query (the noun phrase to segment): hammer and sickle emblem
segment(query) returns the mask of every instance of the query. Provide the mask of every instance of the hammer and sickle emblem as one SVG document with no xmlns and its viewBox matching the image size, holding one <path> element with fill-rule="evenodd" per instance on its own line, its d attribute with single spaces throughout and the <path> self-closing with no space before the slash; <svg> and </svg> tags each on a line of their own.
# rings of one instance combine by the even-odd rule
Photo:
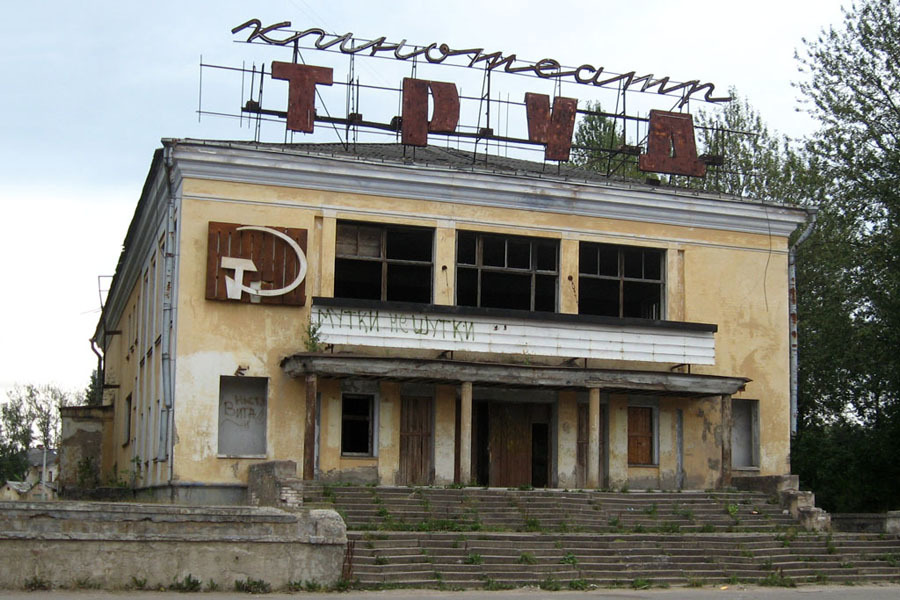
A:
<svg viewBox="0 0 900 600">
<path fill-rule="evenodd" d="M 248 272 L 254 272 L 258 270 L 252 260 L 243 258 L 221 257 L 221 268 L 234 270 L 234 277 L 225 276 L 226 294 L 228 299 L 239 300 L 243 291 L 251 295 L 268 297 L 284 295 L 289 293 L 298 287 L 304 280 L 308 267 L 307 258 L 297 242 L 284 233 L 271 228 L 258 226 L 247 225 L 238 227 L 236 231 L 251 230 L 271 234 L 285 241 L 298 257 L 299 269 L 296 278 L 285 287 L 269 290 L 254 289 L 243 284 L 243 273 Z"/>
</svg>

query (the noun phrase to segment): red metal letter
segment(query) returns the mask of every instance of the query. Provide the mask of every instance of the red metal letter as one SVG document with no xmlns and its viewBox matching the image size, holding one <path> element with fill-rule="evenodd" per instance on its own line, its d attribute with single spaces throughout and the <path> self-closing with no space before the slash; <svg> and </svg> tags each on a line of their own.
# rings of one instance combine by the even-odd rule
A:
<svg viewBox="0 0 900 600">
<path fill-rule="evenodd" d="M 272 62 L 272 78 L 289 81 L 289 93 L 287 117 L 287 126 L 288 130 L 310 133 L 314 132 L 315 108 L 315 84 L 332 85 L 332 68 L 302 65 L 282 62 Z"/>
<path fill-rule="evenodd" d="M 402 112 L 401 139 L 403 144 L 418 146 L 427 146 L 427 132 L 436 132 L 449 133 L 454 131 L 458 123 L 460 106 L 458 93 L 455 84 L 451 83 L 404 78 L 403 83 Z M 430 87 L 434 104 L 432 121 L 427 120 L 428 104 L 428 91 Z"/>
<path fill-rule="evenodd" d="M 706 164 L 698 158 L 695 141 L 692 117 L 690 114 L 651 110 L 648 137 L 647 152 L 639 157 L 639 167 L 641 171 L 657 172 L 698 177 L 703 177 L 706 172 Z"/>
<path fill-rule="evenodd" d="M 577 106 L 577 99 L 558 97 L 554 99 L 553 110 L 550 112 L 549 96 L 542 94 L 526 93 L 525 98 L 529 141 L 545 144 L 545 160 L 567 161 L 569 158 Z"/>
</svg>

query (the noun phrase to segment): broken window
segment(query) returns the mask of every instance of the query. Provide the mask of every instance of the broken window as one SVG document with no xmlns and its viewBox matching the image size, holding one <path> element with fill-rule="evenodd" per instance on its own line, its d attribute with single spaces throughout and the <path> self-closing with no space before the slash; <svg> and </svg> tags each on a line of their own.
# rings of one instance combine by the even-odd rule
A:
<svg viewBox="0 0 900 600">
<path fill-rule="evenodd" d="M 334 294 L 335 298 L 346 298 L 430 303 L 432 299 L 433 243 L 433 230 L 428 228 L 369 224 L 350 222 L 339 222 L 337 226 Z"/>
<path fill-rule="evenodd" d="M 457 237 L 457 305 L 467 306 L 555 312 L 557 308 L 558 268 L 559 245 L 557 240 L 459 231 Z"/>
<path fill-rule="evenodd" d="M 222 376 L 220 380 L 219 403 L 218 452 L 219 456 L 266 456 L 267 400 L 267 378 L 256 377 Z"/>
<path fill-rule="evenodd" d="M 653 415 L 654 411 L 653 407 L 637 406 L 629 406 L 628 411 L 628 464 L 633 465 L 653 465 L 655 452 Z"/>
<path fill-rule="evenodd" d="M 663 319 L 664 277 L 664 267 L 665 251 L 656 249 L 583 242 L 579 246 L 579 291 L 578 298 L 580 314 L 620 317 L 630 317 L 650 319 Z"/>
<path fill-rule="evenodd" d="M 759 466 L 759 437 L 758 400 L 732 398 L 732 466 L 736 468 L 755 468 Z"/>
<path fill-rule="evenodd" d="M 341 455 L 364 456 L 371 456 L 373 452 L 373 424 L 374 396 L 370 394 L 343 394 L 342 403 Z"/>
</svg>

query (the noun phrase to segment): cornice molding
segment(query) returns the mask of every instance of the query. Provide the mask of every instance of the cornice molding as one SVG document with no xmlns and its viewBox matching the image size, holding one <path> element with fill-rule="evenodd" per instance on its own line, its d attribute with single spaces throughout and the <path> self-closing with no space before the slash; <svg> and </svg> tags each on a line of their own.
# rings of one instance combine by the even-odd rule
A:
<svg viewBox="0 0 900 600">
<path fill-rule="evenodd" d="M 701 192 L 625 184 L 612 181 L 608 183 L 580 182 L 521 174 L 511 174 L 363 160 L 301 153 L 296 151 L 219 142 L 185 140 L 174 142 L 177 174 L 181 177 L 372 195 L 467 205 L 564 214 L 787 237 L 808 217 L 808 210 L 799 207 L 719 197 Z"/>
</svg>

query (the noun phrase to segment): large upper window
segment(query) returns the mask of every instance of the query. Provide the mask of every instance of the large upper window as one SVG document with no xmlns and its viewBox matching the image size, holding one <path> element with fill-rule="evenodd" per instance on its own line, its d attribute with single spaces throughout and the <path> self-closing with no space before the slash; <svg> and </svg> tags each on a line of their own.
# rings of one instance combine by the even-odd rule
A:
<svg viewBox="0 0 900 600">
<path fill-rule="evenodd" d="M 433 230 L 425 228 L 368 224 L 340 221 L 337 225 L 334 296 L 338 298 L 349 298 L 430 303 L 432 299 Z"/>
<path fill-rule="evenodd" d="M 657 249 L 582 242 L 579 248 L 579 314 L 656 319 L 663 319 L 664 277 L 664 267 L 665 252 Z"/>
<path fill-rule="evenodd" d="M 557 308 L 558 266 L 558 253 L 559 245 L 557 240 L 460 231 L 457 238 L 457 305 L 555 312 Z"/>
</svg>

